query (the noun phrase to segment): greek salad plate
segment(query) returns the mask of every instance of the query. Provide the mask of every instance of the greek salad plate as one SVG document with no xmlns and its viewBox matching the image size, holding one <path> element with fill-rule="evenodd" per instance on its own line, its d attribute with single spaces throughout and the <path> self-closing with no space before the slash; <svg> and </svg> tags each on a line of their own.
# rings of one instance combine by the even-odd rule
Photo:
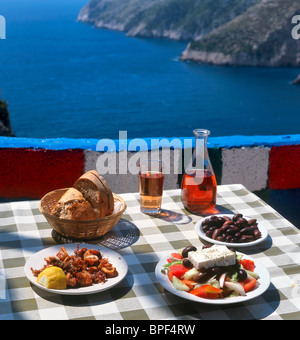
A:
<svg viewBox="0 0 300 340">
<path fill-rule="evenodd" d="M 164 271 L 165 266 L 168 262 L 168 257 L 162 258 L 158 263 L 155 270 L 155 274 L 158 281 L 166 290 L 175 295 L 183 299 L 188 300 L 195 302 L 200 303 L 215 305 L 227 305 L 231 304 L 242 303 L 256 298 L 260 296 L 266 292 L 269 287 L 271 282 L 270 275 L 267 269 L 255 259 L 247 255 L 237 252 L 235 253 L 240 256 L 244 259 L 252 261 L 255 263 L 255 272 L 258 276 L 257 282 L 257 286 L 253 290 L 248 292 L 245 296 L 237 296 L 224 298 L 212 299 L 199 297 L 194 295 L 189 292 L 179 290 L 174 287 L 174 285 Z"/>
</svg>

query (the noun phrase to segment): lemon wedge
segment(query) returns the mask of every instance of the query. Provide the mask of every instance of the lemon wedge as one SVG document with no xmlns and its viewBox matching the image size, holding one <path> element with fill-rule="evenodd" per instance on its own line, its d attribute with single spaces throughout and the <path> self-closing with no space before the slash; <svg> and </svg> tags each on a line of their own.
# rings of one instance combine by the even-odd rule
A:
<svg viewBox="0 0 300 340">
<path fill-rule="evenodd" d="M 37 282 L 43 286 L 50 289 L 55 289 L 62 290 L 67 288 L 67 283 L 66 276 L 64 272 L 61 268 L 53 266 L 54 267 L 49 267 L 44 270 L 38 275 Z"/>
</svg>

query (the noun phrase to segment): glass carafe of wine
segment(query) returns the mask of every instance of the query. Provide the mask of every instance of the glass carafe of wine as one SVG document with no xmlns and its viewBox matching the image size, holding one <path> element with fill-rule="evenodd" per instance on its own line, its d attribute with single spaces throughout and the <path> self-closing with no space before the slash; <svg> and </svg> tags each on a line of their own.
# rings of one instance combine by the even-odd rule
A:
<svg viewBox="0 0 300 340">
<path fill-rule="evenodd" d="M 181 186 L 181 192 L 182 202 L 185 208 L 192 213 L 197 214 L 207 214 L 215 212 L 217 193 L 217 184 L 215 175 L 209 156 L 207 146 L 207 141 L 210 131 L 203 129 L 197 129 L 193 131 L 195 138 L 195 147 L 192 158 L 187 167 L 183 176 Z"/>
</svg>

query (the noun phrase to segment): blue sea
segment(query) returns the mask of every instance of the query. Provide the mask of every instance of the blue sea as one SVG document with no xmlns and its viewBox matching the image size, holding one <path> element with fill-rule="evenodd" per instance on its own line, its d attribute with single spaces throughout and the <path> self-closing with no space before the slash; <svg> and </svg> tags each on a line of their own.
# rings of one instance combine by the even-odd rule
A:
<svg viewBox="0 0 300 340">
<path fill-rule="evenodd" d="M 300 69 L 278 68 L 221 67 L 180 62 L 178 58 L 188 43 L 161 39 L 140 39 L 127 37 L 123 32 L 96 29 L 88 25 L 77 22 L 77 15 L 87 0 L 1 0 L 0 12 L 6 19 L 7 40 L 0 40 L 0 78 L 1 98 L 8 101 L 14 133 L 20 137 L 49 138 L 63 137 L 78 138 L 118 138 L 119 130 L 128 131 L 128 138 L 145 137 L 157 137 L 192 136 L 193 128 L 206 128 L 211 130 L 212 136 L 293 134 L 300 133 L 300 87 L 289 84 L 300 74 Z"/>
</svg>

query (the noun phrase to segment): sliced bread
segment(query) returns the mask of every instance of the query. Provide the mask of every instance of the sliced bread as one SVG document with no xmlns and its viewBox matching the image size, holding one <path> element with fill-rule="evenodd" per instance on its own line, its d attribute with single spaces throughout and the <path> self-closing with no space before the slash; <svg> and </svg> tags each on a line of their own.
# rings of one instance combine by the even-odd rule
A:
<svg viewBox="0 0 300 340">
<path fill-rule="evenodd" d="M 114 199 L 113 194 L 111 189 L 104 178 L 95 170 L 90 171 L 91 175 L 92 174 L 101 182 L 107 193 L 108 199 L 108 206 L 107 215 L 111 215 L 114 209 Z"/>
<path fill-rule="evenodd" d="M 97 218 L 102 218 L 108 215 L 109 207 L 109 198 L 107 192 L 105 188 L 97 176 L 90 171 L 81 176 L 75 183 L 74 186 L 77 190 L 81 192 L 84 198 L 90 203 L 94 210 L 96 214 Z"/>
</svg>

